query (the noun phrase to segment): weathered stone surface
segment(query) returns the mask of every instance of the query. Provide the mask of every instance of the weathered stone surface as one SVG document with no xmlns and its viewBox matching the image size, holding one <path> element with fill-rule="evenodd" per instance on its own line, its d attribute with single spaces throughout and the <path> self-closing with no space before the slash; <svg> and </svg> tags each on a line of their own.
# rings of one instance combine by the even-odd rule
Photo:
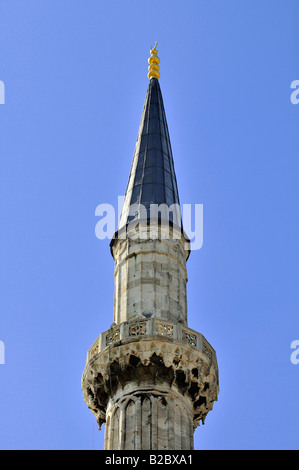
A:
<svg viewBox="0 0 299 470">
<path fill-rule="evenodd" d="M 165 320 L 187 322 L 187 304 L 186 285 L 187 281 L 186 258 L 189 252 L 185 250 L 186 241 L 181 234 L 168 227 L 162 227 L 154 226 L 150 227 L 144 226 L 137 233 L 135 227 L 128 232 L 125 240 L 117 240 L 113 247 L 113 254 L 115 261 L 115 273 L 114 322 L 121 323 L 131 319 L 143 312 L 154 312 L 156 318 L 161 318 Z"/>
</svg>

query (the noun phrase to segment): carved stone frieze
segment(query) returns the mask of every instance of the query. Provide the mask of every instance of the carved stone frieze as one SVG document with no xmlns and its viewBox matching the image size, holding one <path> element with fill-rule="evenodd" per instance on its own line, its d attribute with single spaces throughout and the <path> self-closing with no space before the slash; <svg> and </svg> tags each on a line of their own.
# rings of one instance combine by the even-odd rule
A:
<svg viewBox="0 0 299 470">
<path fill-rule="evenodd" d="M 208 355 L 197 350 L 189 344 L 173 340 L 166 336 L 160 337 L 155 335 L 142 337 L 137 341 L 126 340 L 107 347 L 100 352 L 95 354 L 87 363 L 82 378 L 82 387 L 84 399 L 88 406 L 96 416 L 99 426 L 106 422 L 106 412 L 109 400 L 115 396 L 118 392 L 128 386 L 135 390 L 141 387 L 163 385 L 168 384 L 169 390 L 173 389 L 187 400 L 192 402 L 194 428 L 204 421 L 218 395 L 218 371 Z"/>
</svg>

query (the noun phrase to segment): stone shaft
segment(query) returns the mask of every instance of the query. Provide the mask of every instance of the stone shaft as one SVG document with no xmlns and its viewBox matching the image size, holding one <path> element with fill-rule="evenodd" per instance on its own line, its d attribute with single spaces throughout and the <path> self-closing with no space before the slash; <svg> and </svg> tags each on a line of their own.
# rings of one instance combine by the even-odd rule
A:
<svg viewBox="0 0 299 470">
<path fill-rule="evenodd" d="M 113 247 L 113 254 L 115 261 L 115 275 L 114 320 L 116 324 L 136 318 L 143 313 L 147 315 L 154 314 L 156 318 L 187 324 L 187 302 L 186 285 L 187 281 L 186 258 L 189 253 L 185 250 L 187 243 L 181 233 L 167 226 L 152 225 L 150 226 L 138 224 L 129 230 L 125 239 L 116 241 Z"/>
<path fill-rule="evenodd" d="M 149 450 L 153 449 L 162 450 L 174 449 L 187 450 L 193 449 L 193 413 L 191 400 L 182 396 L 174 387 L 170 388 L 169 384 L 165 384 L 139 387 L 133 382 L 126 391 L 122 391 L 114 399 L 109 401 L 106 414 L 105 445 L 106 450 Z"/>
</svg>

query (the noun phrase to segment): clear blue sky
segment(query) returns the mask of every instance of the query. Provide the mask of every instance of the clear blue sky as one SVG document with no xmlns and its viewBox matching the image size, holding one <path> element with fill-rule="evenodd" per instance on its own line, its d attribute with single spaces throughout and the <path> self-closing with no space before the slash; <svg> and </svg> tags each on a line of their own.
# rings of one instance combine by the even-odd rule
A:
<svg viewBox="0 0 299 470">
<path fill-rule="evenodd" d="M 298 51 L 299 4 L 297 0 L 186 0 L 120 0 L 111 2 L 96 0 L 0 0 L 0 79 L 5 85 L 5 104 L 0 106 L 0 201 L 1 213 L 0 250 L 0 339 L 5 345 L 5 364 L 0 366 L 0 449 L 102 449 L 103 437 L 82 398 L 81 379 L 88 348 L 101 332 L 108 329 L 113 319 L 114 267 L 108 240 L 100 241 L 95 237 L 95 207 L 102 202 L 115 204 L 126 187 L 146 91 L 149 50 L 156 40 L 161 61 L 161 85 L 173 149 L 181 203 L 204 204 L 204 245 L 188 258 L 188 300 L 189 326 L 201 332 L 216 349 L 220 372 L 220 395 L 204 425 L 195 432 L 195 449 L 299 449 L 299 367 L 290 362 L 292 340 L 299 339 L 298 158 L 299 105 L 290 104 L 290 83 L 299 78 Z"/>
</svg>

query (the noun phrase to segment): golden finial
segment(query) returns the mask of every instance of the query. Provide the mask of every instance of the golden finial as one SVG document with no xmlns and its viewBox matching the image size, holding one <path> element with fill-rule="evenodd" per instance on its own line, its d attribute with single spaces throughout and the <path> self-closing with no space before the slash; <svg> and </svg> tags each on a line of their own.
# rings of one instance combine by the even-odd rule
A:
<svg viewBox="0 0 299 470">
<path fill-rule="evenodd" d="M 159 66 L 160 59 L 157 55 L 158 53 L 156 49 L 157 45 L 157 43 L 156 41 L 154 48 L 153 47 L 150 51 L 151 56 L 150 57 L 148 60 L 149 65 L 148 70 L 149 70 L 148 77 L 149 79 L 154 78 L 160 79 Z"/>
</svg>

